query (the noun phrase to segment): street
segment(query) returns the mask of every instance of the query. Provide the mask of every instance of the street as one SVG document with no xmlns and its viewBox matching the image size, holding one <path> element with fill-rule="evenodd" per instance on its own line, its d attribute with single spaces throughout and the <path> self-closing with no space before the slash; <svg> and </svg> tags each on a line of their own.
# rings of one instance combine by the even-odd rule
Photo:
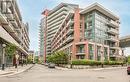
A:
<svg viewBox="0 0 130 82">
<path fill-rule="evenodd" d="M 118 70 L 113 69 L 95 70 L 79 69 L 65 70 L 54 69 L 50 69 L 42 65 L 35 65 L 33 68 L 27 71 L 20 74 L 15 75 L 11 76 L 4 77 L 0 77 L 0 82 L 130 82 L 130 75 L 127 75 L 126 70 L 127 69 L 116 69 Z"/>
</svg>

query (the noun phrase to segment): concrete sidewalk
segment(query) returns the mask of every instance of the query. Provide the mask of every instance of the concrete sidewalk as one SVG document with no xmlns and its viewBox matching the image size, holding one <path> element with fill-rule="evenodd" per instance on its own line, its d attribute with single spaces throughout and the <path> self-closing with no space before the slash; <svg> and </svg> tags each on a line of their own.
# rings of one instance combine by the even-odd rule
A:
<svg viewBox="0 0 130 82">
<path fill-rule="evenodd" d="M 6 68 L 4 71 L 0 70 L 0 77 L 13 75 L 21 73 L 33 67 L 35 65 L 32 64 L 28 64 L 30 65 L 25 65 L 22 67 L 23 66 L 18 66 L 18 68 L 12 67 Z"/>
</svg>

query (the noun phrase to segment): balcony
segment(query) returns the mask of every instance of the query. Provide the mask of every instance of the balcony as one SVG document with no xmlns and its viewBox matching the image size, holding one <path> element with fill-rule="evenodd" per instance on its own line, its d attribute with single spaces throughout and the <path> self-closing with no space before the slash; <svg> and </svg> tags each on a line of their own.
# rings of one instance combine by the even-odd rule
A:
<svg viewBox="0 0 130 82">
<path fill-rule="evenodd" d="M 7 20 L 5 16 L 5 15 L 0 12 L 0 22 L 3 24 L 8 24 Z"/>
<path fill-rule="evenodd" d="M 60 17 L 49 23 L 48 22 L 48 26 L 50 29 L 53 25 L 57 25 L 57 21 L 59 25 L 59 21 L 60 22 L 66 17 L 64 15 Z"/>
<path fill-rule="evenodd" d="M 58 18 L 62 16 L 67 14 L 67 12 L 65 11 L 63 11 L 61 12 L 55 16 L 51 17 L 53 18 L 47 21 L 49 24 L 52 20 L 53 21 Z"/>
<path fill-rule="evenodd" d="M 70 19 L 67 24 L 67 26 L 71 26 L 74 22 L 74 20 Z"/>
<path fill-rule="evenodd" d="M 92 16 L 86 19 L 88 20 L 86 21 L 91 22 L 92 20 Z"/>
<path fill-rule="evenodd" d="M 119 47 L 113 46 L 109 48 L 112 49 L 117 49 L 115 50 L 119 49 Z"/>
<path fill-rule="evenodd" d="M 16 28 L 18 28 L 18 24 L 17 24 L 16 20 L 11 20 L 10 23 Z"/>
<path fill-rule="evenodd" d="M 74 29 L 70 28 L 69 30 L 68 28 L 67 35 L 69 35 L 74 32 Z"/>
<path fill-rule="evenodd" d="M 12 33 L 12 36 L 19 42 L 21 42 L 21 36 L 22 35 L 18 34 L 16 31 Z"/>
<path fill-rule="evenodd" d="M 92 30 L 92 26 L 90 26 L 86 29 L 89 31 Z"/>
<path fill-rule="evenodd" d="M 119 41 L 117 38 L 113 37 L 108 37 L 106 40 L 110 41 L 115 42 Z"/>
<path fill-rule="evenodd" d="M 14 18 L 13 14 L 5 14 L 5 15 L 9 21 L 14 20 Z"/>
<path fill-rule="evenodd" d="M 68 9 L 64 7 L 62 8 L 61 8 L 55 12 L 53 13 L 51 13 L 53 14 L 49 16 L 48 19 L 48 20 L 55 16 L 61 12 L 63 12 L 63 11 Z"/>
<path fill-rule="evenodd" d="M 85 55 L 85 50 L 81 50 L 83 51 L 79 51 L 75 54 L 78 55 Z"/>
<path fill-rule="evenodd" d="M 66 42 L 69 42 L 73 40 L 75 38 L 73 36 L 69 36 L 66 40 Z"/>
<path fill-rule="evenodd" d="M 119 32 L 115 29 L 111 29 L 113 28 L 109 29 L 108 28 L 107 32 L 115 35 L 115 34 L 119 34 Z"/>
<path fill-rule="evenodd" d="M 119 26 L 120 25 L 116 22 L 112 20 L 107 23 L 109 26 L 110 26 L 118 28 Z"/>
</svg>

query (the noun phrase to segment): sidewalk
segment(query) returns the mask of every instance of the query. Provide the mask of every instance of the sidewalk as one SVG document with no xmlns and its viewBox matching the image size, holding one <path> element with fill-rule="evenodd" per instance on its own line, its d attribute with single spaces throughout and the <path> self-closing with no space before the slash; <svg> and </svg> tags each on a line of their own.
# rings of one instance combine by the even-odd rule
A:
<svg viewBox="0 0 130 82">
<path fill-rule="evenodd" d="M 13 75 L 21 73 L 33 67 L 35 65 L 32 64 L 28 64 L 30 65 L 25 65 L 22 67 L 23 66 L 18 66 L 18 68 L 12 67 L 6 68 L 4 71 L 0 70 L 0 77 Z"/>
</svg>

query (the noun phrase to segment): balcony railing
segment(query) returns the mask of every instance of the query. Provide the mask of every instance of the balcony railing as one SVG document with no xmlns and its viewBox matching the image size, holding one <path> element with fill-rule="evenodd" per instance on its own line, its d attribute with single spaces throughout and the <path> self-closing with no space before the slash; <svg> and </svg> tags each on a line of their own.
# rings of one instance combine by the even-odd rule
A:
<svg viewBox="0 0 130 82">
<path fill-rule="evenodd" d="M 92 26 L 90 26 L 86 29 L 88 30 L 92 30 Z"/>
<path fill-rule="evenodd" d="M 77 51 L 76 55 L 85 55 L 85 50 L 81 50 L 83 51 Z"/>
<path fill-rule="evenodd" d="M 119 40 L 115 37 L 107 37 L 107 39 L 105 40 L 116 42 Z"/>
<path fill-rule="evenodd" d="M 68 23 L 67 22 L 67 26 L 71 26 L 74 22 L 74 20 L 70 19 Z"/>
<path fill-rule="evenodd" d="M 107 32 L 113 34 L 119 34 L 117 30 L 115 29 L 111 29 L 113 28 L 109 29 L 108 28 Z"/>
<path fill-rule="evenodd" d="M 112 20 L 111 19 L 108 23 L 108 25 L 112 26 L 113 27 L 119 27 L 119 24 L 116 22 Z"/>
<path fill-rule="evenodd" d="M 66 40 L 66 42 L 69 42 L 73 40 L 75 38 L 73 36 L 69 36 Z"/>
<path fill-rule="evenodd" d="M 109 48 L 111 49 L 119 49 L 119 47 L 113 46 L 111 47 Z"/>
<path fill-rule="evenodd" d="M 69 34 L 73 33 L 74 29 L 71 28 L 67 31 L 67 35 L 71 35 Z"/>
</svg>

